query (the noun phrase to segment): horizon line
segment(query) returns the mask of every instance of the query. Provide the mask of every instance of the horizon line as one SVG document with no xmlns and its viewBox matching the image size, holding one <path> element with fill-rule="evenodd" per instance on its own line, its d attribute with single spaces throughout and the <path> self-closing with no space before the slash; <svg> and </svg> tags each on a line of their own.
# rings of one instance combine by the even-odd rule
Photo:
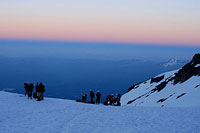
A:
<svg viewBox="0 0 200 133">
<path fill-rule="evenodd" d="M 53 40 L 45 39 L 32 39 L 16 38 L 0 38 L 0 41 L 17 41 L 21 42 L 19 41 L 30 42 L 42 42 L 59 43 L 80 43 L 95 44 L 93 43 L 97 44 L 118 45 L 124 46 L 122 45 L 133 46 L 153 46 L 168 47 L 166 46 L 171 47 L 199 47 L 200 49 L 200 44 L 185 44 L 175 43 L 171 44 L 167 43 L 143 43 L 137 42 L 139 43 L 135 42 L 123 42 L 107 41 L 84 41 L 86 40 L 82 41 L 68 40 L 61 40 L 51 39 Z"/>
</svg>

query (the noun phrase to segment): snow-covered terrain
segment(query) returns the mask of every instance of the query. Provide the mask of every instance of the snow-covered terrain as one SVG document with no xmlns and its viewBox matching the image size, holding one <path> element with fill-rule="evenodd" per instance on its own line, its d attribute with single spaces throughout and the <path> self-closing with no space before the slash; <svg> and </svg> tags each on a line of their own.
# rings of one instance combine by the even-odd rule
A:
<svg viewBox="0 0 200 133">
<path fill-rule="evenodd" d="M 180 133 L 196 132 L 194 133 L 200 132 L 200 108 L 191 107 L 191 108 L 183 107 L 185 108 L 169 108 L 147 107 L 132 107 L 124 106 L 118 107 L 98 105 L 94 105 L 79 103 L 73 101 L 67 100 L 50 98 L 46 98 L 42 101 L 37 101 L 33 99 L 27 99 L 24 95 L 5 92 L 0 91 L 0 132 L 3 133 L 41 133 L 39 132 L 46 133 L 136 133 L 140 132 L 157 133 L 165 133 L 182 132 Z"/>
<path fill-rule="evenodd" d="M 130 101 L 140 96 L 142 96 L 143 97 L 139 98 L 130 104 L 128 105 L 137 106 L 165 106 L 172 107 L 170 106 L 177 107 L 192 106 L 196 106 L 200 107 L 200 102 L 199 98 L 200 94 L 200 77 L 198 76 L 194 76 L 188 80 L 188 81 L 181 84 L 173 85 L 173 83 L 172 81 L 168 83 L 164 89 L 162 91 L 153 93 L 151 95 L 151 90 L 164 81 L 168 78 L 175 75 L 173 74 L 177 71 L 173 71 L 165 73 L 164 73 L 158 76 L 158 77 L 164 75 L 166 76 L 160 82 L 156 83 L 151 83 L 151 80 L 149 80 L 138 85 L 139 87 L 135 89 L 134 89 L 127 93 L 123 95 L 121 99 L 122 105 L 125 105 Z M 164 99 L 167 98 L 166 101 L 161 102 L 157 102 L 161 99 Z M 185 94 L 179 98 L 176 98 L 182 94 Z M 141 95 L 146 94 L 143 96 Z"/>
<path fill-rule="evenodd" d="M 122 96 L 121 101 L 122 105 L 139 106 L 150 106 L 171 107 L 200 107 L 200 102 L 199 98 L 200 94 L 200 54 L 196 54 L 193 58 L 192 61 L 187 64 L 182 68 L 178 70 L 173 71 L 164 73 L 157 76 L 156 77 L 144 82 L 135 85 L 130 88 L 129 89 L 127 93 Z"/>
<path fill-rule="evenodd" d="M 147 81 L 131 86 L 127 93 L 122 96 L 121 101 L 122 106 L 108 106 L 88 104 L 80 103 L 70 100 L 51 98 L 46 98 L 42 101 L 37 101 L 34 99 L 27 99 L 24 95 L 11 93 L 0 91 L 0 133 L 57 133 L 139 133 L 137 132 L 146 133 L 200 133 L 200 102 L 199 98 L 200 92 L 200 54 L 196 54 L 191 61 L 182 68 L 178 70 L 164 73 Z M 136 106 L 144 106 L 142 107 L 134 107 Z"/>
</svg>

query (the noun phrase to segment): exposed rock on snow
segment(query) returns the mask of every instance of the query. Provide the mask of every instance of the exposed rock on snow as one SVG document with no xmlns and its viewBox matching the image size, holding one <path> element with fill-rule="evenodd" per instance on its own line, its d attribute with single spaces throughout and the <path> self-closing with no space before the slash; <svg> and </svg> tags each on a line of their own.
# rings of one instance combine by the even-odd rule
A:
<svg viewBox="0 0 200 133">
<path fill-rule="evenodd" d="M 177 99 L 185 95 L 187 93 L 182 93 L 181 95 L 177 96 Z"/>
<path fill-rule="evenodd" d="M 199 64 L 200 64 L 200 54 L 196 54 L 193 58 L 192 61 L 191 61 L 187 64 L 181 69 L 176 73 L 175 74 L 174 80 L 174 84 L 176 84 L 180 82 L 181 83 L 185 82 L 187 80 L 193 76 L 198 76 L 196 75 L 200 76 L 199 75 L 200 68 L 198 67 L 194 67 Z"/>
<path fill-rule="evenodd" d="M 138 83 L 138 84 L 136 84 L 130 87 L 127 92 L 132 91 L 130 90 L 135 89 L 139 87 L 140 86 L 138 85 L 142 83 Z"/>
<path fill-rule="evenodd" d="M 163 75 L 158 77 L 152 78 L 150 83 L 159 82 L 163 79 L 164 79 L 164 76 L 166 75 Z"/>
</svg>

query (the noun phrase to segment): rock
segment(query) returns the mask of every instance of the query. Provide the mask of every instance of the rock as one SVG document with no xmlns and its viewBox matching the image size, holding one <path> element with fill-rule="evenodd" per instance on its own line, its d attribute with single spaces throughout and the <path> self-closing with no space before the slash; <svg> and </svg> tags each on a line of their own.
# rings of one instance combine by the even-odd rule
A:
<svg viewBox="0 0 200 133">
<path fill-rule="evenodd" d="M 167 98 L 164 98 L 159 100 L 158 99 L 157 103 L 161 102 L 165 102 L 163 101 L 167 100 Z"/>
<path fill-rule="evenodd" d="M 198 88 L 200 85 L 200 84 L 198 85 L 196 85 L 195 88 Z"/>
<path fill-rule="evenodd" d="M 130 90 L 135 89 L 139 87 L 139 84 L 143 83 L 141 82 L 139 83 L 134 85 L 129 88 L 127 92 L 132 91 Z"/>
<path fill-rule="evenodd" d="M 164 79 L 164 76 L 166 75 L 163 75 L 159 77 L 152 78 L 150 83 L 152 83 L 156 82 L 157 83 Z"/>
<path fill-rule="evenodd" d="M 130 104 L 136 100 L 138 99 L 135 99 L 130 101 L 126 104 Z"/>
<path fill-rule="evenodd" d="M 174 81 L 174 85 L 178 83 L 182 83 L 189 79 L 190 78 L 195 75 L 200 75 L 200 69 L 198 66 L 196 69 L 195 65 L 200 64 L 200 54 L 195 54 L 191 62 L 190 62 L 184 66 L 182 67 L 184 68 L 180 69 L 177 73 L 175 73 Z"/>
<path fill-rule="evenodd" d="M 196 68 L 195 75 L 200 76 L 200 67 L 196 67 L 195 70 Z"/>
<path fill-rule="evenodd" d="M 175 99 L 177 99 L 185 95 L 187 93 L 182 93 L 181 95 L 177 96 L 177 98 Z"/>
<path fill-rule="evenodd" d="M 165 88 L 168 82 L 166 81 L 163 82 L 157 86 L 156 87 L 155 89 L 152 89 L 152 92 L 158 91 L 159 92 L 164 88 Z"/>
<path fill-rule="evenodd" d="M 198 64 L 200 64 L 200 54 L 195 54 L 191 62 L 191 65 L 194 66 Z"/>
</svg>

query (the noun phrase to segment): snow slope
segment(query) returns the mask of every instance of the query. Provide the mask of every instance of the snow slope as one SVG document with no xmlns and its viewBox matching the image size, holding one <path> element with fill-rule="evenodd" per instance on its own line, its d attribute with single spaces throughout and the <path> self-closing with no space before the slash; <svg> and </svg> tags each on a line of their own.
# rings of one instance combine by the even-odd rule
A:
<svg viewBox="0 0 200 133">
<path fill-rule="evenodd" d="M 139 87 L 130 91 L 122 96 L 121 101 L 122 105 L 127 105 L 128 102 L 136 98 L 145 94 L 144 96 L 128 105 L 133 106 L 164 106 L 162 105 L 169 107 L 185 107 L 196 106 L 200 107 L 200 102 L 199 98 L 200 94 L 200 84 L 200 77 L 198 76 L 194 76 L 191 78 L 186 82 L 180 84 L 180 83 L 176 85 L 173 85 L 173 81 L 170 81 L 167 85 L 162 91 L 150 94 L 151 93 L 150 90 L 154 89 L 158 85 L 164 81 L 168 78 L 175 75 L 173 74 L 177 71 L 173 71 L 165 73 L 164 73 L 158 76 L 165 75 L 164 79 L 157 83 L 150 83 L 151 80 L 149 80 L 138 85 Z M 161 102 L 159 102 L 157 101 L 164 98 L 169 98 L 165 100 L 167 101 Z M 177 97 L 181 95 L 181 94 L 185 93 L 186 94 L 177 99 Z"/>
<path fill-rule="evenodd" d="M 164 73 L 157 76 L 156 77 L 144 82 L 135 85 L 131 87 L 127 93 L 123 95 L 121 99 L 121 104 L 123 105 L 134 106 L 146 106 L 173 107 L 200 107 L 200 102 L 199 98 L 200 94 L 200 54 L 196 54 L 193 58 L 192 61 L 187 64 L 182 68 L 178 70 L 173 71 Z"/>
<path fill-rule="evenodd" d="M 135 133 L 142 132 L 155 133 L 160 132 L 164 133 L 171 132 L 200 132 L 200 108 L 168 108 L 146 107 L 132 107 L 124 106 L 118 107 L 98 105 L 92 105 L 80 103 L 77 103 L 73 101 L 60 99 L 47 98 L 43 101 L 38 102 L 33 99 L 31 100 L 27 98 L 20 94 L 14 94 L 0 91 L 0 133 L 25 133 L 29 132 L 34 133 L 98 133 Z"/>
</svg>

